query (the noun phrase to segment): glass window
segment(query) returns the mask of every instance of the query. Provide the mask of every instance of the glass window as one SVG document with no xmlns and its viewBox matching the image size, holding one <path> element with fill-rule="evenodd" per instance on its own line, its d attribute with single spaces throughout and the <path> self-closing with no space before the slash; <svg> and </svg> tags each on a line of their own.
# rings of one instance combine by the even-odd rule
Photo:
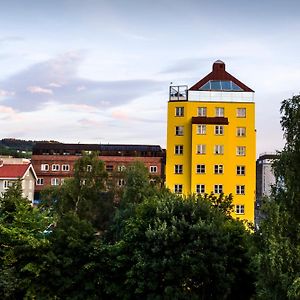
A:
<svg viewBox="0 0 300 300">
<path fill-rule="evenodd" d="M 245 175 L 245 166 L 244 165 L 240 165 L 236 167 L 236 174 L 239 175 Z"/>
<path fill-rule="evenodd" d="M 206 133 L 206 125 L 197 125 L 197 134 L 200 135 L 205 135 Z"/>
<path fill-rule="evenodd" d="M 113 165 L 106 165 L 106 171 L 108 172 L 112 172 L 114 168 L 113 169 Z"/>
<path fill-rule="evenodd" d="M 49 165 L 47 164 L 41 164 L 41 171 L 49 171 Z"/>
<path fill-rule="evenodd" d="M 70 169 L 70 165 L 68 164 L 63 164 L 62 167 L 62 171 L 69 171 Z"/>
<path fill-rule="evenodd" d="M 237 117 L 241 118 L 245 118 L 246 116 L 246 108 L 237 108 Z"/>
<path fill-rule="evenodd" d="M 175 145 L 175 150 L 174 151 L 176 155 L 182 155 L 183 153 L 183 145 Z"/>
<path fill-rule="evenodd" d="M 150 166 L 149 171 L 150 169 L 150 173 L 157 173 L 158 168 L 156 167 L 158 166 Z"/>
<path fill-rule="evenodd" d="M 221 82 L 216 80 L 211 80 L 210 82 L 211 86 L 211 90 L 221 90 Z"/>
<path fill-rule="evenodd" d="M 174 170 L 175 174 L 182 174 L 183 172 L 183 165 L 181 164 L 177 164 L 174 166 Z"/>
<path fill-rule="evenodd" d="M 217 164 L 219 165 L 214 165 L 214 173 L 217 174 L 223 174 L 223 165 L 221 164 Z"/>
<path fill-rule="evenodd" d="M 215 185 L 214 186 L 214 193 L 217 194 L 223 193 L 223 185 L 221 184 L 217 184 Z"/>
<path fill-rule="evenodd" d="M 53 186 L 59 185 L 59 179 L 57 178 L 51 178 L 51 185 L 55 185 Z"/>
<path fill-rule="evenodd" d="M 236 151 L 236 155 L 239 156 L 245 156 L 246 154 L 246 147 L 244 146 L 237 146 Z"/>
<path fill-rule="evenodd" d="M 224 146 L 222 145 L 215 145 L 214 150 L 214 154 L 219 155 L 223 155 L 224 153 Z"/>
<path fill-rule="evenodd" d="M 174 192 L 178 194 L 182 194 L 183 189 L 183 185 L 181 184 L 175 184 L 174 187 Z"/>
<path fill-rule="evenodd" d="M 236 194 L 239 195 L 244 195 L 245 193 L 245 185 L 237 185 L 236 188 Z"/>
<path fill-rule="evenodd" d="M 117 167 L 118 171 L 118 172 L 122 172 L 126 170 L 126 167 L 124 165 L 120 165 Z"/>
<path fill-rule="evenodd" d="M 175 129 L 175 135 L 178 136 L 183 136 L 184 132 L 184 127 L 182 126 L 176 126 Z"/>
<path fill-rule="evenodd" d="M 180 117 L 184 116 L 184 107 L 176 107 L 175 110 L 175 116 Z"/>
<path fill-rule="evenodd" d="M 224 126 L 222 125 L 216 125 L 215 128 L 215 135 L 223 135 L 224 133 Z"/>
<path fill-rule="evenodd" d="M 215 113 L 216 117 L 224 117 L 224 108 L 222 107 L 216 107 L 215 109 Z"/>
<path fill-rule="evenodd" d="M 52 167 L 52 171 L 59 171 L 60 169 L 60 165 L 58 164 L 53 164 Z"/>
<path fill-rule="evenodd" d="M 121 179 L 118 179 L 117 184 L 120 188 L 121 187 L 125 185 L 125 181 L 122 177 Z"/>
<path fill-rule="evenodd" d="M 238 204 L 235 206 L 235 210 L 236 214 L 244 214 L 245 212 L 245 208 L 243 204 Z"/>
<path fill-rule="evenodd" d="M 44 179 L 42 178 L 38 178 L 37 181 L 37 185 L 43 185 L 44 183 Z"/>
<path fill-rule="evenodd" d="M 197 165 L 196 166 L 196 173 L 199 174 L 204 174 L 205 172 L 205 164 L 199 164 Z"/>
<path fill-rule="evenodd" d="M 205 185 L 203 184 L 197 184 L 196 187 L 196 192 L 197 194 L 204 193 L 205 193 Z"/>
<path fill-rule="evenodd" d="M 199 154 L 206 154 L 206 145 L 204 144 L 199 144 L 201 145 L 197 145 L 196 153 Z"/>
<path fill-rule="evenodd" d="M 198 107 L 198 116 L 206 117 L 207 115 L 207 108 L 205 107 Z"/>
<path fill-rule="evenodd" d="M 240 137 L 245 137 L 246 135 L 246 127 L 237 127 L 237 136 Z"/>
</svg>

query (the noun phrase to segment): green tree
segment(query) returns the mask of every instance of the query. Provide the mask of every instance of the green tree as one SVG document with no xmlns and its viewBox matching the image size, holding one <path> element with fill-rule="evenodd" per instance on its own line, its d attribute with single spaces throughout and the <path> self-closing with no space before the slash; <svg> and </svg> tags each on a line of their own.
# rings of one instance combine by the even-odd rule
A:
<svg viewBox="0 0 300 300">
<path fill-rule="evenodd" d="M 281 112 L 282 116 L 281 123 L 286 143 L 283 149 L 279 154 L 279 158 L 274 164 L 274 168 L 277 182 L 273 189 L 272 197 L 264 203 L 263 211 L 265 218 L 262 222 L 256 238 L 258 247 L 258 253 L 255 258 L 257 266 L 257 293 L 259 299 L 300 299 L 300 190 L 300 97 L 299 95 L 287 100 L 282 101 Z"/>
<path fill-rule="evenodd" d="M 42 194 L 42 207 L 51 207 L 56 214 L 62 216 L 70 212 L 72 212 L 80 218 L 80 219 L 89 221 L 98 230 L 104 230 L 108 225 L 114 211 L 113 194 L 106 189 L 106 182 L 108 175 L 105 170 L 103 161 L 98 159 L 98 154 L 95 152 L 91 154 L 84 154 L 81 158 L 77 160 L 74 166 L 74 177 L 66 180 L 62 186 L 45 189 Z"/>
<path fill-rule="evenodd" d="M 27 199 L 22 197 L 21 182 L 17 182 L 9 188 L 5 194 L 0 197 L 0 299 L 22 299 L 27 297 L 31 298 L 31 287 L 36 280 L 40 271 L 40 259 L 43 254 L 49 248 L 49 243 L 44 237 L 43 232 L 52 221 L 47 212 L 48 211 L 41 212 L 37 209 L 32 207 Z"/>
<path fill-rule="evenodd" d="M 253 291 L 253 279 L 249 268 L 248 243 L 249 234 L 242 223 L 224 214 L 221 210 L 206 199 L 189 197 L 184 199 L 169 192 L 163 191 L 159 196 L 149 197 L 135 207 L 133 214 L 127 218 L 123 224 L 124 227 L 116 241 L 106 246 L 98 260 L 101 269 L 107 270 L 99 281 L 104 282 L 104 288 L 110 298 L 119 299 L 249 299 Z"/>
</svg>

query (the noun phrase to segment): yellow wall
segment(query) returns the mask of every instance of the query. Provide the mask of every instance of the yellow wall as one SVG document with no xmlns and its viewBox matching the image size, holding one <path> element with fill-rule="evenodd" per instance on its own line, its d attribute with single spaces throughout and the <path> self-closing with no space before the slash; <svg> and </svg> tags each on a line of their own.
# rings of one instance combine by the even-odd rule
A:
<svg viewBox="0 0 300 300">
<path fill-rule="evenodd" d="M 222 184 L 224 194 L 233 193 L 233 205 L 242 204 L 245 208 L 245 214 L 233 214 L 239 218 L 254 221 L 255 181 L 255 156 L 256 147 L 255 143 L 256 139 L 255 128 L 255 107 L 253 102 L 213 102 L 191 101 L 169 101 L 168 106 L 167 153 L 166 174 L 166 184 L 173 192 L 175 184 L 183 184 L 183 194 L 192 194 L 196 192 L 196 184 L 205 184 L 206 190 L 206 194 L 212 192 L 215 184 Z M 228 118 L 229 124 L 224 126 L 224 135 L 215 135 L 215 125 L 206 125 L 206 135 L 197 135 L 197 124 L 192 124 L 192 117 L 197 116 L 197 112 L 198 107 L 207 107 L 207 117 L 215 117 L 215 107 L 224 107 L 224 117 Z M 236 146 L 246 146 L 246 156 L 236 156 Z M 224 145 L 224 155 L 219 155 L 214 154 L 214 145 Z M 196 154 L 196 148 L 198 144 L 206 144 L 206 154 Z M 237 137 L 236 130 L 237 127 L 246 127 L 246 137 Z M 205 164 L 206 168 L 205 174 L 196 174 L 196 164 Z M 183 155 L 175 155 L 174 152 L 175 145 L 184 145 L 184 151 Z M 184 126 L 184 136 L 175 136 L 175 126 Z M 183 164 L 183 174 L 174 174 L 174 164 Z M 214 174 L 214 164 L 223 164 L 223 174 Z M 236 195 L 236 185 L 245 185 L 245 195 Z M 176 107 L 184 107 L 184 117 L 175 117 L 175 111 Z M 237 117 L 237 108 L 246 108 L 246 118 L 241 118 Z M 245 166 L 245 175 L 236 175 L 236 168 L 239 164 Z"/>
</svg>

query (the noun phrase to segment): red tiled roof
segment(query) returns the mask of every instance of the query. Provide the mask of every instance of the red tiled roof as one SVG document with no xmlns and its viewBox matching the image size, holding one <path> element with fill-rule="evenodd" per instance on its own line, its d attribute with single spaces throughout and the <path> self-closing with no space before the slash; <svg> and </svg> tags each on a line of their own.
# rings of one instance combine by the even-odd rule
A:
<svg viewBox="0 0 300 300">
<path fill-rule="evenodd" d="M 227 72 L 225 70 L 225 63 L 219 60 L 213 64 L 213 69 L 211 73 L 210 73 L 190 88 L 189 90 L 198 90 L 205 84 L 209 81 L 212 80 L 218 80 L 231 81 L 238 85 L 243 91 L 248 92 L 254 92 L 253 90 L 244 84 L 233 76 Z"/>
<path fill-rule="evenodd" d="M 25 174 L 27 170 L 30 166 L 30 164 L 5 164 L 1 166 L 0 167 L 0 178 L 22 178 Z"/>
</svg>

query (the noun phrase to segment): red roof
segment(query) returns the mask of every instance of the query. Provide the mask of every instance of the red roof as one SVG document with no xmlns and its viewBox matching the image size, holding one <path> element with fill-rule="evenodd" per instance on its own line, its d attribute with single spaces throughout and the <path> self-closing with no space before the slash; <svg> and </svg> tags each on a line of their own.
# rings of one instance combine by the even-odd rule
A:
<svg viewBox="0 0 300 300">
<path fill-rule="evenodd" d="M 30 166 L 30 164 L 5 164 L 1 166 L 0 167 L 0 178 L 10 178 L 10 179 L 14 178 L 18 179 L 23 177 Z"/>
<path fill-rule="evenodd" d="M 253 90 L 244 84 L 233 76 L 227 72 L 225 70 L 225 64 L 222 60 L 217 60 L 213 65 L 212 72 L 210 73 L 190 88 L 189 90 L 197 90 L 197 91 L 205 84 L 211 80 L 231 81 L 235 83 L 237 85 L 245 92 L 254 92 Z"/>
</svg>

